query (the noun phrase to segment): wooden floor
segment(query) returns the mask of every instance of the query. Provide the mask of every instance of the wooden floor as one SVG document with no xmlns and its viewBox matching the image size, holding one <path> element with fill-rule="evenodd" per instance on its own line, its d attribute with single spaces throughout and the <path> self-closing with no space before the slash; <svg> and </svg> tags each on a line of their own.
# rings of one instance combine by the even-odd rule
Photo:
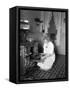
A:
<svg viewBox="0 0 70 90">
<path fill-rule="evenodd" d="M 39 69 L 41 68 L 37 67 L 33 67 L 28 69 L 26 74 L 21 76 L 20 79 L 23 80 L 29 80 L 42 79 L 50 79 L 63 78 L 65 77 L 65 56 L 61 55 L 58 55 L 56 59 L 56 61 L 53 66 L 49 71 L 44 71 Z"/>
</svg>

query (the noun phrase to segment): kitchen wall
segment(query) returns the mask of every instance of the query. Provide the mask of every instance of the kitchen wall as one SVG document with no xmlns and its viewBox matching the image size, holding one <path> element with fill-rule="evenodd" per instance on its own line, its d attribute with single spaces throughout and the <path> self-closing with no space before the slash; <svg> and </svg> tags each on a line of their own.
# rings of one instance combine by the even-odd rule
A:
<svg viewBox="0 0 70 90">
<path fill-rule="evenodd" d="M 29 20 L 30 24 L 30 27 L 31 31 L 36 32 L 37 30 L 37 33 L 40 29 L 40 26 L 38 26 L 37 28 L 36 23 L 34 19 L 36 18 L 40 18 L 41 14 L 41 12 L 39 11 L 26 10 L 21 10 L 20 13 L 20 18 L 24 20 L 26 19 Z"/>
<path fill-rule="evenodd" d="M 34 11 L 30 10 L 21 10 L 20 13 L 20 19 L 24 19 L 22 20 L 26 19 L 29 20 L 30 24 L 30 30 L 32 33 L 32 35 L 31 35 L 34 39 L 39 40 L 41 40 L 42 36 L 42 33 L 39 31 L 42 31 L 42 25 L 41 24 L 37 26 L 37 25 L 34 19 L 37 18 L 41 18 L 41 11 L 36 11 L 32 10 Z"/>
</svg>

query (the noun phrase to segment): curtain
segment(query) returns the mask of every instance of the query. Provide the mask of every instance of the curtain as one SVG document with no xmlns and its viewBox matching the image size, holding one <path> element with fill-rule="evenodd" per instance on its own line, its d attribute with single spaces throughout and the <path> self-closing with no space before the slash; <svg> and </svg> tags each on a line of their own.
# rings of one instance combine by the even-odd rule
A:
<svg viewBox="0 0 70 90">
<path fill-rule="evenodd" d="M 52 16 L 52 12 L 44 12 L 44 19 L 45 23 L 44 21 L 45 25 L 45 33 L 48 33 L 49 24 Z"/>
<path fill-rule="evenodd" d="M 42 11 L 41 14 L 41 19 L 43 22 L 44 23 L 40 26 L 42 27 L 43 24 L 43 29 L 45 30 L 45 33 L 48 33 L 49 23 L 51 19 L 52 15 L 52 12 L 48 11 Z M 42 31 L 42 28 L 39 30 Z"/>
<path fill-rule="evenodd" d="M 60 44 L 60 31 L 62 26 L 61 22 L 62 24 L 61 19 L 61 12 L 53 12 L 54 20 L 57 31 L 56 40 L 55 42 L 58 47 Z"/>
</svg>

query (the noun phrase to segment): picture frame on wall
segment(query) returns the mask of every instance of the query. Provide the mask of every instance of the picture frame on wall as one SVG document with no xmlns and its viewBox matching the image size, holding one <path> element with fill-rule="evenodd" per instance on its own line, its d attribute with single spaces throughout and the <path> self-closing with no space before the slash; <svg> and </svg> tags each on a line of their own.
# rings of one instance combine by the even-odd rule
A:
<svg viewBox="0 0 70 90">
<path fill-rule="evenodd" d="M 47 82 L 64 81 L 68 81 L 68 9 L 55 8 L 37 7 L 20 6 L 16 6 L 9 9 L 9 27 L 10 25 L 9 34 L 9 53 L 10 51 L 9 58 L 9 81 L 10 81 L 17 84 L 26 83 L 34 83 Z"/>
</svg>

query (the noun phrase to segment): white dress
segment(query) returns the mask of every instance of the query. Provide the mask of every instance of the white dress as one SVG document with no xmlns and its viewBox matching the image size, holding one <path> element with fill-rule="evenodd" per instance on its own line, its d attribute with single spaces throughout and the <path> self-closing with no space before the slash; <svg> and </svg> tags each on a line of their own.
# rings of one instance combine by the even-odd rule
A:
<svg viewBox="0 0 70 90">
<path fill-rule="evenodd" d="M 52 68 L 54 61 L 55 63 L 55 58 L 54 47 L 53 43 L 51 41 L 47 43 L 45 42 L 43 46 L 44 50 L 44 52 L 45 56 L 43 56 L 40 58 L 44 61 L 42 62 L 38 62 L 37 64 L 40 68 L 40 69 L 44 70 L 48 70 Z"/>
</svg>

